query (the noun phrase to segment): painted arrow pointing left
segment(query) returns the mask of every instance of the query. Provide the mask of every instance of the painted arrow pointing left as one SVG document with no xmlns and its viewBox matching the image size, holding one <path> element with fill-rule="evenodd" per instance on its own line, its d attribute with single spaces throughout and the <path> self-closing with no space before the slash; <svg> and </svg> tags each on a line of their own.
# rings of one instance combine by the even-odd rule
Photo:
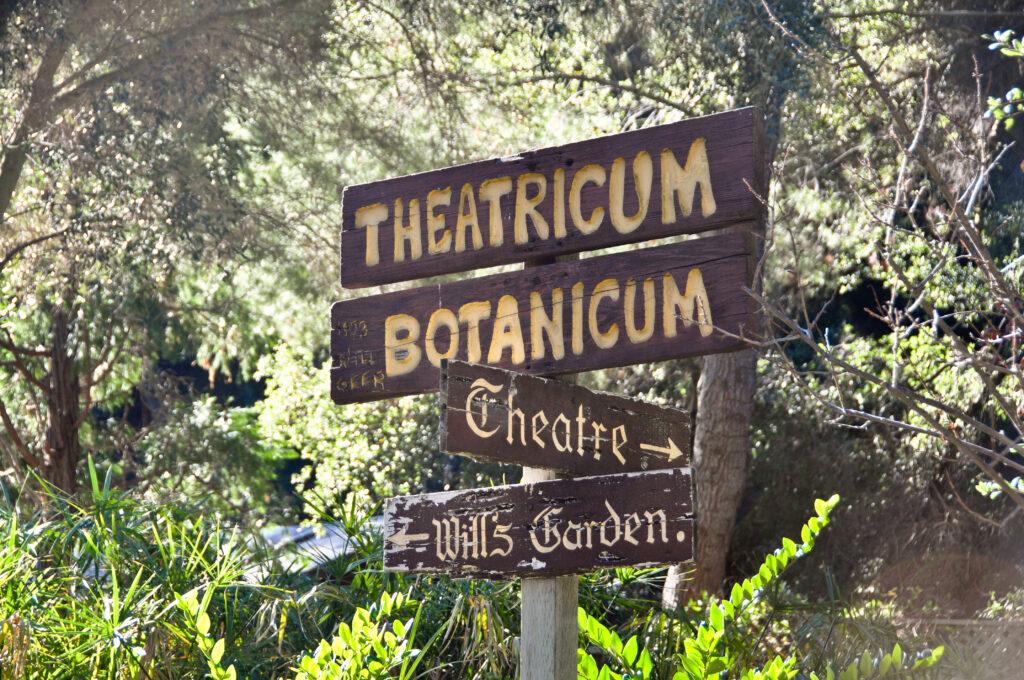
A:
<svg viewBox="0 0 1024 680">
<path fill-rule="evenodd" d="M 388 541 L 402 547 L 406 547 L 412 542 L 425 540 L 429 538 L 429 534 L 424 533 L 420 534 L 408 534 L 404 528 L 402 530 L 388 537 Z"/>
</svg>

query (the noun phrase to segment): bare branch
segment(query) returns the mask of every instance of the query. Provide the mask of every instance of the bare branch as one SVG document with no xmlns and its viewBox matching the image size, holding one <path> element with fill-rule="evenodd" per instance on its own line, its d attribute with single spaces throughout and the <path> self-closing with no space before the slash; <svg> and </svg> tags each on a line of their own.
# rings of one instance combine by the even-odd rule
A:
<svg viewBox="0 0 1024 680">
<path fill-rule="evenodd" d="M 909 10 L 897 8 L 883 8 L 883 9 L 846 13 L 826 13 L 822 16 L 829 19 L 851 19 L 868 18 L 882 16 L 900 16 L 912 18 L 937 19 L 978 19 L 1010 18 L 1021 19 L 1021 11 L 979 10 Z"/>
<path fill-rule="evenodd" d="M 71 228 L 70 226 L 61 230 L 43 235 L 23 242 L 15 246 L 8 251 L 0 262 L 0 272 L 15 258 L 24 250 L 40 243 L 62 236 L 68 232 Z"/>
<path fill-rule="evenodd" d="M 0 397 L 0 420 L 3 424 L 6 432 L 9 438 L 14 445 L 25 462 L 29 465 L 37 468 L 41 467 L 41 462 L 28 450 L 20 436 L 10 416 L 3 399 Z"/>
<path fill-rule="evenodd" d="M 540 82 L 551 81 L 572 80 L 600 85 L 628 92 L 641 98 L 650 100 L 679 111 L 689 113 L 689 111 L 676 102 L 646 90 L 625 83 L 604 78 L 579 74 L 559 73 L 555 74 L 537 75 L 497 83 L 502 86 L 511 87 Z"/>
<path fill-rule="evenodd" d="M 965 212 L 959 200 L 953 195 L 949 185 L 941 180 L 942 175 L 939 171 L 925 145 L 919 144 L 911 151 L 910 146 L 914 136 L 902 114 L 890 96 L 888 91 L 878 79 L 873 68 L 868 64 L 853 44 L 845 48 L 855 61 L 868 80 L 870 86 L 888 111 L 901 138 L 901 142 L 909 152 L 915 153 L 925 169 L 935 181 L 936 186 L 951 210 L 955 219 L 951 220 L 951 224 L 964 235 L 966 245 L 985 275 L 1002 308 L 1004 314 L 1014 319 L 1017 324 L 1024 326 L 1024 315 L 1016 306 L 1015 294 L 996 265 L 980 233 Z"/>
</svg>

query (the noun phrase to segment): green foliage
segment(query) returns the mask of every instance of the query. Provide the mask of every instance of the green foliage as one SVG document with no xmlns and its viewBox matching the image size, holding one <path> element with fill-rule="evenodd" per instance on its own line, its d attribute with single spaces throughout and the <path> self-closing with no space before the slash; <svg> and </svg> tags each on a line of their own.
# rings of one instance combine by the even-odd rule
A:
<svg viewBox="0 0 1024 680">
<path fill-rule="evenodd" d="M 827 669 L 824 675 L 810 674 L 811 680 L 872 680 L 876 678 L 895 678 L 930 677 L 928 671 L 942 658 L 944 650 L 941 646 L 934 649 L 925 651 L 911 658 L 905 656 L 898 642 L 890 653 L 875 657 L 865 650 L 859 660 L 852 663 L 840 672 L 835 671 L 831 668 Z"/>
<path fill-rule="evenodd" d="M 221 664 L 225 649 L 225 638 L 214 639 L 210 634 L 211 620 L 206 610 L 209 605 L 209 599 L 205 596 L 201 603 L 194 592 L 190 592 L 186 596 L 178 598 L 177 606 L 186 615 L 183 627 L 188 633 L 192 633 L 195 644 L 201 654 L 206 658 L 209 669 L 209 679 L 214 680 L 236 680 L 236 673 L 234 665 L 230 665 L 225 669 Z M 207 589 L 207 593 L 213 592 Z"/>
<path fill-rule="evenodd" d="M 420 621 L 422 605 L 418 606 L 414 616 L 404 621 L 397 617 L 399 611 L 411 604 L 407 597 L 400 593 L 386 594 L 368 609 L 357 608 L 350 624 L 342 621 L 337 633 L 330 643 L 322 641 L 313 654 L 302 657 L 294 680 L 344 680 L 394 678 L 405 680 L 415 677 L 416 668 L 424 658 L 423 650 L 412 647 Z M 441 631 L 436 631 L 429 643 L 436 639 Z"/>
<path fill-rule="evenodd" d="M 141 512 L 142 508 L 110 490 L 109 474 L 101 487 L 92 465 L 92 499 L 88 505 L 78 506 L 56 497 L 49 517 L 41 513 L 25 517 L 12 505 L 0 506 L 0 522 L 6 540 L 0 571 L 5 596 L 0 601 L 0 619 L 11 625 L 23 620 L 28 626 L 21 653 L 28 678 L 67 677 L 134 677 L 154 664 L 154 656 L 171 651 L 178 622 L 172 611 L 179 595 L 205 583 L 209 593 L 220 593 L 223 605 L 231 606 L 228 596 L 240 575 L 241 543 L 199 520 L 169 510 Z"/>
<path fill-rule="evenodd" d="M 1009 90 L 1001 97 L 988 97 L 987 103 L 988 107 L 987 115 L 1002 123 L 1008 131 L 1013 127 L 1015 120 L 1024 110 L 1024 92 L 1021 88 L 1015 86 Z M 989 50 L 999 51 L 1002 55 L 1013 58 L 1024 58 L 1024 40 L 1014 37 L 1015 31 L 1007 29 L 983 37 L 991 41 Z"/>
<path fill-rule="evenodd" d="M 218 402 L 212 395 L 169 404 L 158 413 L 158 422 L 140 432 L 135 445 L 135 455 L 110 462 L 108 466 L 117 481 L 142 477 L 147 480 L 142 490 L 146 498 L 168 504 L 182 498 L 201 500 L 206 508 L 241 519 L 256 516 L 263 520 L 288 517 L 294 509 L 282 502 L 274 485 L 277 467 L 293 453 L 273 446 L 263 439 L 254 408 L 231 407 Z"/>
<path fill-rule="evenodd" d="M 256 406 L 264 438 L 286 454 L 294 451 L 315 462 L 296 475 L 295 484 L 306 485 L 307 511 L 312 514 L 338 515 L 350 494 L 355 494 L 363 504 L 371 504 L 392 496 L 424 491 L 487 485 L 492 478 L 486 472 L 497 472 L 498 467 L 476 464 L 437 451 L 436 398 L 430 397 L 400 399 L 339 407 L 331 401 L 329 367 L 315 368 L 309 353 L 281 344 L 273 355 L 260 360 L 260 371 L 267 381 L 266 398 Z"/>
<path fill-rule="evenodd" d="M 316 620 L 347 608 L 328 600 L 316 608 L 300 604 L 312 585 L 277 568 L 271 556 L 235 531 L 191 508 L 146 505 L 111 489 L 111 474 L 100 479 L 90 464 L 91 488 L 88 501 L 80 504 L 58 494 L 50 496 L 47 509 L 30 514 L 8 501 L 0 505 L 0 618 L 4 633 L 0 645 L 0 676 L 40 680 L 50 678 L 133 678 L 170 673 L 178 678 L 230 677 L 232 664 L 243 675 L 262 676 L 285 671 L 302 648 L 319 632 Z M 295 628 L 287 646 L 278 634 L 291 618 Z M 267 585 L 253 583 L 261 573 Z"/>
<path fill-rule="evenodd" d="M 0 72 L 0 155 L 0 325 L 0 398 L 5 438 L 13 442 L 10 468 L 18 481 L 31 477 L 30 470 L 71 492 L 79 481 L 85 450 L 115 462 L 132 459 L 139 423 L 110 417 L 130 409 L 137 394 L 163 379 L 160 360 L 199 362 L 212 371 L 245 377 L 276 329 L 248 304 L 239 262 L 263 258 L 278 238 L 256 217 L 238 181 L 247 150 L 225 131 L 225 112 L 257 74 L 298 75 L 317 51 L 316 39 L 327 8 L 319 2 L 276 3 L 172 1 L 139 12 L 112 0 L 61 2 L 21 2 L 4 8 L 0 36 L 4 67 Z M 139 477 L 159 476 L 175 466 L 156 457 Z"/>
<path fill-rule="evenodd" d="M 626 637 L 612 630 L 580 607 L 579 614 L 582 647 L 579 651 L 579 677 L 591 680 L 624 680 L 630 678 L 669 678 L 679 680 L 737 677 L 746 680 L 787 680 L 802 672 L 817 680 L 819 676 L 813 670 L 814 657 L 806 653 L 810 646 L 789 644 L 790 652 L 781 655 L 768 645 L 768 641 L 793 634 L 764 608 L 771 594 L 779 588 L 779 577 L 793 561 L 812 550 L 820 533 L 830 522 L 830 515 L 840 501 L 837 495 L 826 501 L 815 501 L 815 514 L 800 530 L 800 544 L 785 538 L 781 547 L 766 557 L 754 576 L 734 584 L 727 598 L 710 597 L 700 604 L 701 617 L 695 620 L 683 619 L 684 625 L 679 627 L 671 614 L 647 614 L 637 633 Z M 930 668 L 941 656 L 942 648 L 924 654 L 911 665 L 905 665 L 898 643 L 893 652 L 875 659 L 867 651 L 854 663 L 837 675 L 830 663 L 825 663 L 821 678 L 829 678 L 910 677 L 911 672 Z M 594 658 L 596 652 L 604 659 L 603 665 Z M 674 617 L 685 616 L 687 612 L 675 612 Z M 666 654 L 672 648 L 679 651 Z"/>
<path fill-rule="evenodd" d="M 76 507 L 54 498 L 58 514 L 24 516 L 8 505 L 0 513 L 3 547 L 0 551 L 0 673 L 35 680 L 63 677 L 127 678 L 172 676 L 188 680 L 275 677 L 313 678 L 458 677 L 493 680 L 514 676 L 520 599 L 518 584 L 384 573 L 380 571 L 380 535 L 369 532 L 365 514 L 351 505 L 342 519 L 353 540 L 351 553 L 325 565 L 313 579 L 276 568 L 276 558 L 254 542 L 189 512 L 141 505 L 109 489 L 109 479 L 92 475 L 92 503 Z M 817 515 L 804 525 L 800 542 L 788 541 L 766 558 L 758 574 L 735 585 L 727 598 L 712 598 L 675 612 L 660 612 L 655 604 L 664 570 L 615 569 L 581 577 L 579 674 L 584 678 L 648 678 L 688 680 L 693 677 L 792 678 L 797 670 L 808 678 L 919 677 L 942 653 L 908 653 L 904 642 L 891 653 L 840 650 L 836 638 L 862 614 L 847 609 L 818 624 L 813 609 L 778 606 L 782 572 L 813 546 L 838 499 L 818 502 Z M 870 650 L 891 643 L 892 636 L 873 639 Z"/>
<path fill-rule="evenodd" d="M 766 557 L 756 575 L 733 585 L 729 597 L 723 600 L 713 597 L 706 602 L 706 618 L 691 629 L 691 634 L 682 639 L 683 651 L 658 675 L 676 680 L 693 680 L 697 678 L 718 678 L 722 673 L 737 674 L 744 678 L 789 678 L 796 674 L 796 657 L 768 656 L 759 669 L 751 667 L 752 656 L 757 653 L 747 647 L 751 618 L 763 591 L 771 586 L 790 562 L 812 549 L 817 536 L 829 522 L 829 515 L 839 501 L 838 495 L 826 501 L 815 501 L 815 515 L 802 527 L 800 545 L 785 538 L 781 548 Z M 651 678 L 654 667 L 651 654 L 639 636 L 630 637 L 624 645 L 621 638 L 580 609 L 580 628 L 586 641 L 598 646 L 621 672 L 609 671 L 610 665 L 599 669 L 593 659 L 584 650 L 580 651 L 580 675 L 587 678 L 617 680 L 624 678 Z"/>
</svg>

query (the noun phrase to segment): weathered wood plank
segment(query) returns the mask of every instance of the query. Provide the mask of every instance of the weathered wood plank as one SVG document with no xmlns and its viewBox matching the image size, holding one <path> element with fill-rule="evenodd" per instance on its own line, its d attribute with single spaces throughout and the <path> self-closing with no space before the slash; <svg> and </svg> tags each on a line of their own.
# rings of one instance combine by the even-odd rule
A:
<svg viewBox="0 0 1024 680">
<path fill-rule="evenodd" d="M 419 174 L 345 187 L 342 202 L 342 286 L 363 287 L 606 247 L 685 233 L 697 233 L 740 221 L 759 220 L 764 216 L 766 169 L 761 115 L 756 109 L 746 108 L 724 113 Z"/>
<path fill-rule="evenodd" d="M 441 370 L 441 417 L 440 444 L 442 450 L 475 458 L 555 470 L 579 476 L 607 474 L 685 466 L 690 464 L 690 417 L 682 411 L 616 395 L 596 392 L 577 385 L 507 371 L 489 366 L 445 360 Z"/>
<path fill-rule="evenodd" d="M 689 467 L 560 480 L 389 499 L 385 512 L 384 568 L 391 571 L 445 572 L 457 577 L 547 576 L 622 566 L 649 566 L 690 561 L 693 555 L 692 489 Z"/>
<path fill-rule="evenodd" d="M 753 282 L 755 235 L 744 231 L 636 251 L 553 264 L 519 271 L 338 302 L 331 309 L 332 397 L 336 403 L 349 403 L 438 390 L 440 361 L 447 358 L 499 366 L 523 373 L 558 374 L 741 349 L 746 344 L 737 336 L 757 329 L 753 301 L 745 291 Z"/>
<path fill-rule="evenodd" d="M 571 680 L 578 678 L 577 669 L 579 637 L 578 614 L 579 601 L 578 596 L 579 578 L 574 574 L 549 577 L 524 577 L 521 582 L 520 680 Z"/>
</svg>

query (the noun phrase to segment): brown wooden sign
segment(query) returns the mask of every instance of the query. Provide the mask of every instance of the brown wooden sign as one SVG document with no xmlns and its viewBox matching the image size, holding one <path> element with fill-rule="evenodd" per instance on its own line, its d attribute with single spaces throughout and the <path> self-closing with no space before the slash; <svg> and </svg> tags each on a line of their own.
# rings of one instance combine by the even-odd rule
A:
<svg viewBox="0 0 1024 680">
<path fill-rule="evenodd" d="M 766 182 L 762 121 L 757 109 L 744 109 L 414 175 L 345 187 L 342 203 L 342 286 L 361 287 L 595 249 L 678 234 L 701 232 L 735 222 L 762 219 Z"/>
<path fill-rule="evenodd" d="M 676 469 L 628 473 L 394 498 L 388 501 L 384 521 L 384 569 L 392 571 L 421 572 L 445 572 L 457 577 L 534 576 L 584 572 L 595 569 L 630 566 L 641 567 L 690 561 L 693 557 L 692 489 L 689 467 Z"/>
<path fill-rule="evenodd" d="M 612 394 L 595 392 L 577 385 L 515 373 L 492 367 L 456 361 L 444 361 L 441 370 L 441 422 L 440 441 L 442 450 L 475 458 L 555 470 L 579 476 L 607 474 L 686 466 L 690 465 L 690 418 L 686 412 Z"/>
<path fill-rule="evenodd" d="M 626 253 L 602 256 L 334 303 L 331 311 L 332 399 L 341 404 L 437 390 L 441 360 L 454 359 L 499 366 L 524 373 L 550 374 L 580 371 L 739 349 L 745 345 L 738 335 L 755 328 L 754 303 L 744 288 L 752 285 L 754 234 L 740 232 Z"/>
</svg>

